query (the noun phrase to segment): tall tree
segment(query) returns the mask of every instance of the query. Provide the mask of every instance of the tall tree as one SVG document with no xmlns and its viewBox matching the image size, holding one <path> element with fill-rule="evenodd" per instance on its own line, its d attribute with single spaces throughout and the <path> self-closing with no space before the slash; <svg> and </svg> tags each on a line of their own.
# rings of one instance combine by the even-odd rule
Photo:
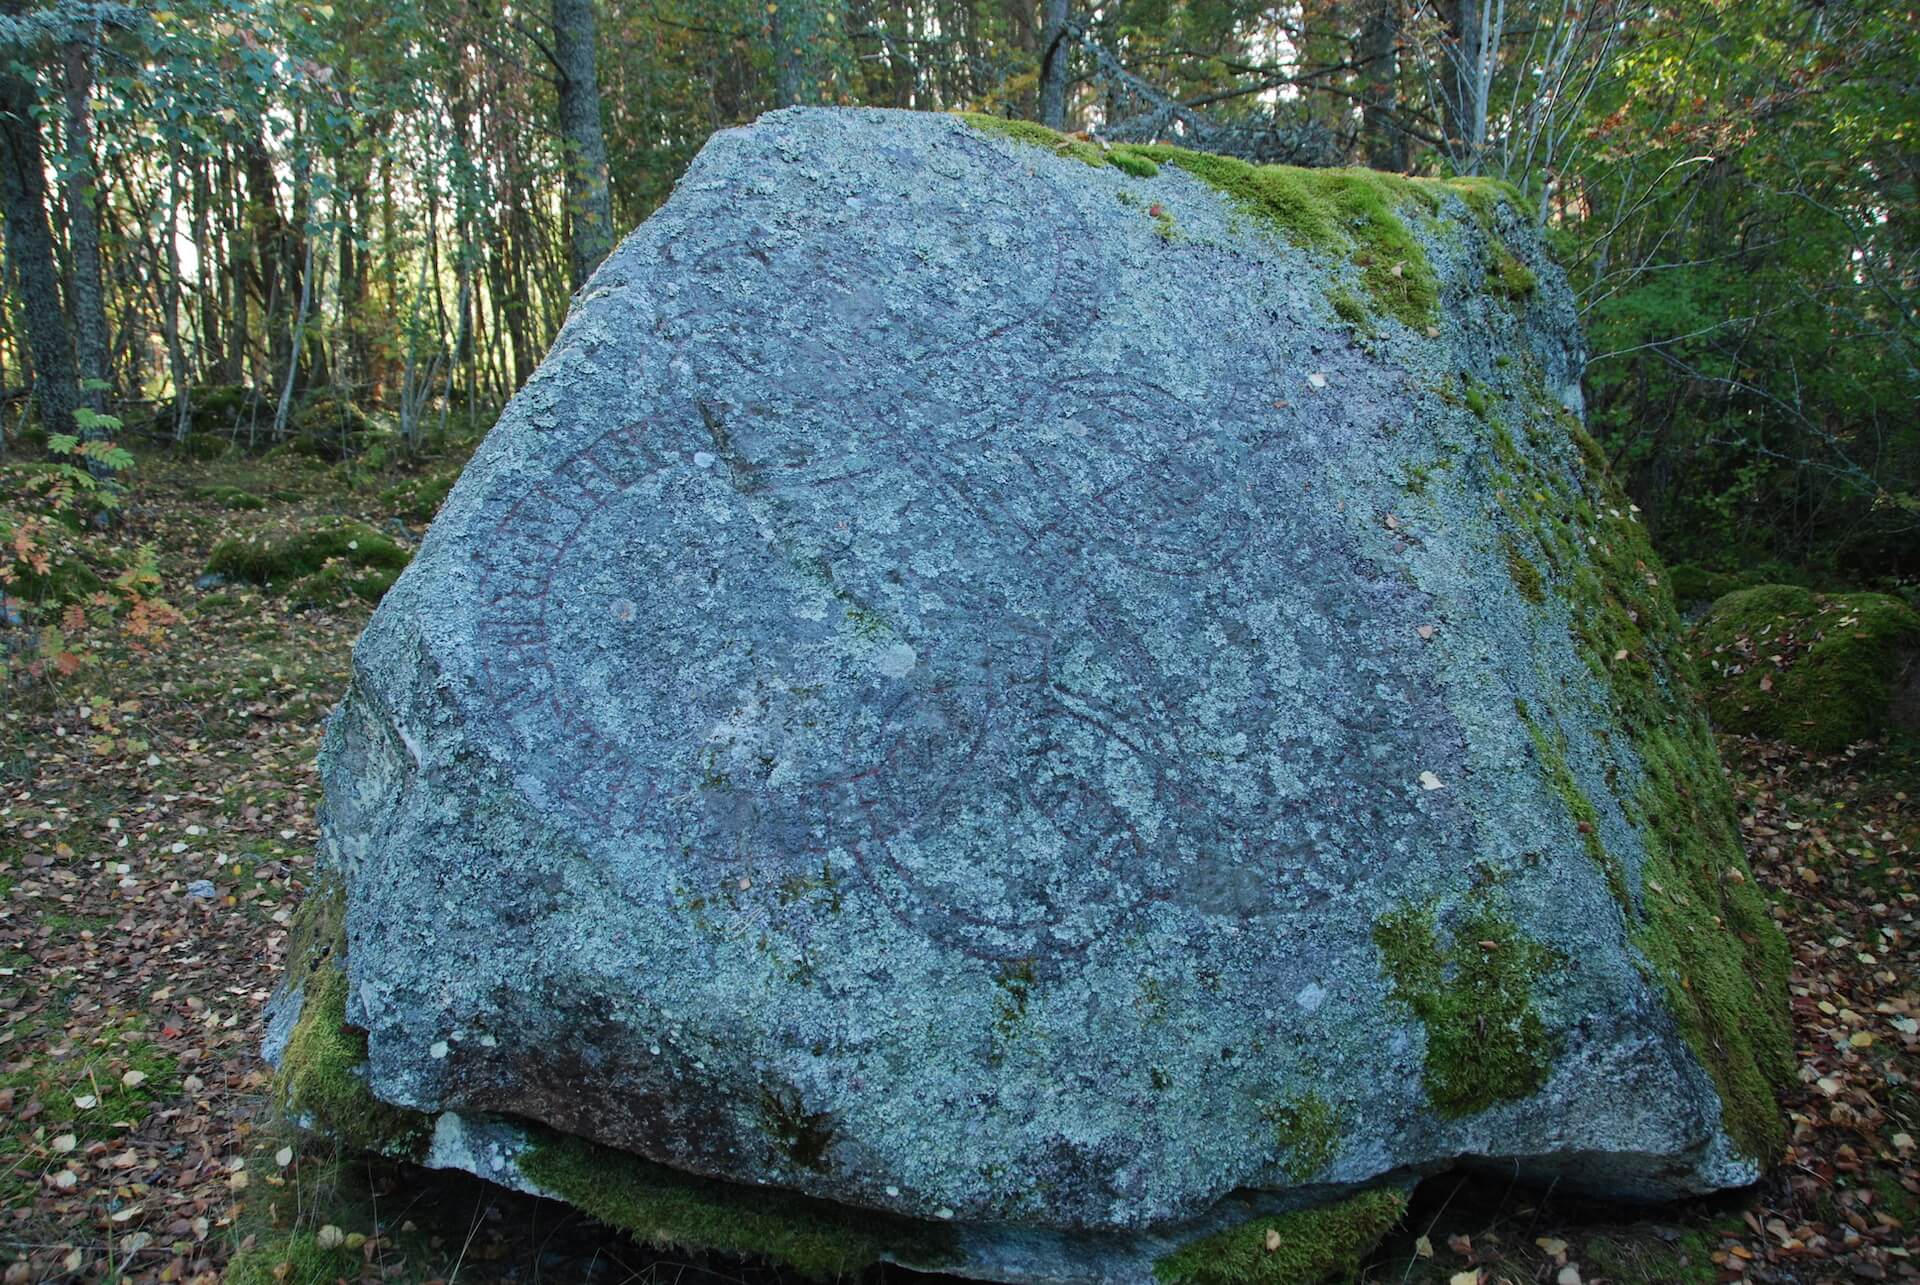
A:
<svg viewBox="0 0 1920 1285">
<path fill-rule="evenodd" d="M 16 269 L 35 372 L 34 390 L 45 426 L 53 433 L 74 433 L 78 388 L 71 335 L 63 305 L 47 208 L 46 161 L 37 117 L 37 87 L 19 72 L 37 61 L 33 49 L 0 46 L 0 210 L 4 210 L 7 252 Z M 25 11 L 24 0 L 0 0 L 0 14 L 17 21 Z"/>
<path fill-rule="evenodd" d="M 596 23 L 592 0 L 553 0 L 554 59 L 558 74 L 558 106 L 564 146 L 571 283 L 577 290 L 610 251 L 614 240 L 607 152 L 602 123 L 596 64 Z"/>
<path fill-rule="evenodd" d="M 63 53 L 63 91 L 66 107 L 64 172 L 73 338 L 82 399 L 96 413 L 106 410 L 105 391 L 109 381 L 108 336 L 98 211 L 99 181 L 94 162 L 91 99 L 99 36 L 99 23 L 85 24 L 78 38 L 65 42 Z"/>
<path fill-rule="evenodd" d="M 1065 129 L 1067 112 L 1068 69 L 1072 44 L 1067 28 L 1069 17 L 1069 0 L 1043 0 L 1039 105 L 1040 123 L 1055 129 Z"/>
</svg>

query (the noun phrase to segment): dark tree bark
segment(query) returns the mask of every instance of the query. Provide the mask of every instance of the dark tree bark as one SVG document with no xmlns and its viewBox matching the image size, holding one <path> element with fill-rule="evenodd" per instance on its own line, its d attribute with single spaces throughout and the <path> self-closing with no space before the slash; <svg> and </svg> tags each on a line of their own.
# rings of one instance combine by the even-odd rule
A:
<svg viewBox="0 0 1920 1285">
<path fill-rule="evenodd" d="M 1040 123 L 1054 129 L 1064 129 L 1066 125 L 1068 65 L 1071 46 L 1065 30 L 1069 12 L 1068 0 L 1043 0 L 1039 102 Z"/>
<path fill-rule="evenodd" d="M 613 247 L 613 233 L 608 164 L 596 70 L 596 27 L 592 0 L 552 0 L 560 123 L 566 151 L 566 179 L 571 285 L 578 290 Z"/>
<path fill-rule="evenodd" d="M 280 210 L 276 175 L 263 138 L 251 134 L 244 139 L 242 160 L 248 188 L 247 203 L 251 236 L 250 267 L 260 305 L 267 360 L 265 380 L 277 380 L 293 363 L 293 317 L 300 276 L 295 233 Z"/>
<path fill-rule="evenodd" d="M 1401 21 L 1400 0 L 1371 0 L 1363 25 L 1359 52 L 1363 67 L 1364 98 L 1362 112 L 1367 162 L 1373 168 L 1404 173 L 1409 163 L 1408 137 L 1398 124 L 1398 71 L 1397 50 Z"/>
<path fill-rule="evenodd" d="M 0 207 L 5 213 L 6 250 L 17 272 L 29 344 L 35 368 L 35 392 L 47 431 L 66 434 L 76 432 L 74 411 L 78 403 L 78 386 L 70 330 L 62 306 L 59 275 L 47 212 L 44 156 L 39 127 L 31 112 L 35 102 L 34 86 L 16 73 L 13 58 L 0 59 Z M 17 18 L 24 8 L 20 0 L 0 0 L 0 13 Z"/>
<path fill-rule="evenodd" d="M 100 181 L 93 162 L 90 99 L 97 45 L 93 38 L 68 43 L 63 50 L 63 90 L 67 111 L 67 178 L 65 196 L 71 265 L 69 293 L 80 401 L 96 412 L 106 411 L 105 385 L 109 378 L 109 340 L 105 307 L 99 219 L 96 206 Z"/>
</svg>

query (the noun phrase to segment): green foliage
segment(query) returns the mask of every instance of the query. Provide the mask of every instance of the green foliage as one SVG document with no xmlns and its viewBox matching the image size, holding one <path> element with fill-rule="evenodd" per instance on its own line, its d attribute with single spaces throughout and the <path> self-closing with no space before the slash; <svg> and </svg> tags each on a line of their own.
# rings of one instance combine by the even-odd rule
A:
<svg viewBox="0 0 1920 1285">
<path fill-rule="evenodd" d="M 1425 1087 L 1436 1111 L 1449 1118 L 1477 1114 L 1498 1103 L 1528 1097 L 1545 1084 L 1558 1044 L 1545 1028 L 1532 1001 L 1535 980 L 1558 963 L 1554 953 L 1528 937 L 1483 897 L 1464 906 L 1451 926 L 1449 944 L 1442 946 L 1432 909 L 1408 906 L 1380 918 L 1372 932 L 1393 985 L 1392 998 L 1420 1019 L 1426 1031 Z"/>
<path fill-rule="evenodd" d="M 810 1279 L 831 1280 L 857 1275 L 891 1252 L 922 1268 L 937 1265 L 951 1256 L 949 1233 L 942 1227 L 849 1208 L 767 1188 L 744 1188 L 692 1175 L 574 1137 L 548 1134 L 518 1159 L 521 1170 L 532 1181 L 602 1221 L 628 1231 L 656 1247 L 714 1251 L 767 1258 Z"/>
<path fill-rule="evenodd" d="M 1583 126 L 1592 158 L 1576 180 L 1593 213 L 1574 227 L 1576 282 L 1592 302 L 1587 319 L 1596 360 L 1586 373 L 1593 427 L 1624 466 L 1627 484 L 1650 514 L 1663 549 L 1709 565 L 1728 555 L 1831 565 L 1850 579 L 1919 569 L 1920 473 L 1920 312 L 1894 301 L 1910 295 L 1915 224 L 1901 214 L 1920 203 L 1912 168 L 1893 159 L 1910 153 L 1920 114 L 1920 87 L 1907 72 L 1920 58 L 1920 30 L 1905 11 L 1851 4 L 1825 21 L 1784 0 L 1729 6 L 1695 0 L 1650 12 L 1601 83 Z"/>
<path fill-rule="evenodd" d="M 1824 596 L 1790 585 L 1765 585 L 1735 592 L 1720 599 L 1695 630 L 1695 647 L 1707 685 L 1709 710 L 1722 730 L 1784 740 L 1818 751 L 1834 751 L 1885 732 L 1899 687 L 1920 682 L 1920 615 L 1895 597 L 1869 593 Z"/>
<path fill-rule="evenodd" d="M 1292 1211 L 1254 1220 L 1190 1243 L 1155 1263 L 1155 1277 L 1164 1285 L 1315 1285 L 1330 1278 L 1357 1271 L 1363 1259 L 1400 1220 L 1406 1209 L 1406 1195 L 1398 1189 L 1380 1188 L 1360 1193 L 1332 1205 Z"/>
</svg>

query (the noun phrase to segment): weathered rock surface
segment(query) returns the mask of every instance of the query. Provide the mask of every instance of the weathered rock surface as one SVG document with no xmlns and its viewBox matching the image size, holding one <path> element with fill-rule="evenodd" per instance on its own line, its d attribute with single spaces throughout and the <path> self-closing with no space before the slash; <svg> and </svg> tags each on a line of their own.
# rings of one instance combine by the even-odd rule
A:
<svg viewBox="0 0 1920 1285">
<path fill-rule="evenodd" d="M 661 1213 L 662 1183 L 802 1219 L 851 1206 L 876 1255 L 1003 1279 L 1137 1279 L 1164 1255 L 1262 1216 L 1466 1162 L 1616 1196 L 1659 1197 L 1751 1181 L 1780 1138 L 1768 1082 L 1784 1062 L 1784 952 L 1745 866 L 1659 566 L 1578 429 L 1578 333 L 1565 281 L 1494 187 L 1247 168 L 1163 149 L 1100 149 L 948 117 L 869 111 L 788 111 L 713 138 L 674 194 L 584 288 L 552 353 L 488 438 L 356 648 L 354 684 L 326 737 L 324 863 L 345 886 L 344 934 L 310 931 L 276 1016 L 273 1051 L 317 1025 L 365 1029 L 365 1051 L 334 1052 L 381 1102 L 435 1117 L 427 1158 L 566 1197 L 652 1236 L 805 1257 L 780 1236 Z M 291 1106 L 332 1119 L 335 1088 L 288 1051 Z"/>
</svg>

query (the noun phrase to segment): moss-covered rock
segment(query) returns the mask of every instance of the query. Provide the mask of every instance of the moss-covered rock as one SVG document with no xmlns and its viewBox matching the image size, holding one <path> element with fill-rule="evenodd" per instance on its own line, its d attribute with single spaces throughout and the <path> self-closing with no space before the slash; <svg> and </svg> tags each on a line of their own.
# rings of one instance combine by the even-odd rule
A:
<svg viewBox="0 0 1920 1285">
<path fill-rule="evenodd" d="M 1543 592 L 1569 605 L 1568 635 L 1607 703 L 1616 732 L 1598 747 L 1609 761 L 1601 774 L 1610 799 L 1579 783 L 1569 765 L 1564 728 L 1523 704 L 1516 711 L 1588 852 L 1620 903 L 1634 944 L 1721 1100 L 1722 1126 L 1744 1156 L 1769 1164 L 1784 1146 L 1785 1130 L 1775 1094 L 1794 1070 L 1785 1007 L 1787 959 L 1786 945 L 1747 867 L 1712 732 L 1696 700 L 1698 681 L 1680 617 L 1645 529 L 1605 468 L 1604 457 L 1577 421 L 1529 411 L 1528 441 L 1541 442 L 1562 431 L 1574 441 L 1582 467 L 1565 473 L 1546 469 L 1497 424 L 1492 425 L 1498 501 L 1521 545 L 1507 547 L 1540 573 Z M 1604 837 L 1604 814 L 1618 809 L 1642 851 L 1637 886 Z"/>
<path fill-rule="evenodd" d="M 812 1279 L 833 1280 L 854 1276 L 886 1258 L 898 1258 L 924 1268 L 934 1267 L 951 1256 L 950 1235 L 942 1226 L 851 1209 L 782 1192 L 751 1189 L 705 1179 L 650 1162 L 640 1157 L 564 1135 L 546 1134 L 517 1160 L 522 1175 L 591 1215 L 660 1248 L 700 1250 L 763 1257 Z"/>
<path fill-rule="evenodd" d="M 228 511 L 257 511 L 266 508 L 266 501 L 253 493 L 236 486 L 221 484 L 202 488 L 199 494 L 203 498 Z"/>
<path fill-rule="evenodd" d="M 1175 1275 L 1298 1275 L 1346 1260 L 1363 1237 L 1308 1234 L 1339 1211 L 1214 1242 L 1246 1218 L 1447 1166 L 1460 1156 L 1611 1198 L 1650 1199 L 1751 1183 L 1781 1140 L 1771 1089 L 1786 1062 L 1782 944 L 1744 867 L 1727 790 L 1659 564 L 1574 412 L 1581 352 L 1567 283 L 1498 188 L 1265 170 L 1163 149 L 1126 149 L 925 115 L 798 109 L 718 137 L 656 221 L 609 263 L 624 291 L 583 297 L 546 368 L 517 398 L 355 648 L 355 682 L 322 750 L 324 860 L 354 872 L 352 1020 L 369 1028 L 369 1084 L 386 1099 L 443 1112 L 429 1160 L 492 1176 L 503 1131 L 543 1126 L 679 1170 L 954 1227 L 963 1271 L 993 1280 L 1136 1279 L 1177 1244 Z M 663 1179 L 616 1157 L 532 1181 L 644 1227 Z M 1494 236 L 1539 277 L 1524 308 L 1489 287 Z M 666 343 L 716 390 L 699 408 L 649 376 Z M 674 301 L 674 334 L 631 325 L 630 292 Z M 760 227 L 796 228 L 776 253 L 735 252 Z M 1361 336 L 1330 302 L 1344 288 L 1378 324 Z M 1435 281 L 1433 325 L 1416 322 L 1423 271 Z"/>
<path fill-rule="evenodd" d="M 424 474 L 397 484 L 381 493 L 380 501 L 399 516 L 419 522 L 430 522 L 437 513 L 458 480 L 460 469 L 456 467 Z"/>
<path fill-rule="evenodd" d="M 340 461 L 360 455 L 381 433 L 379 426 L 365 410 L 355 403 L 349 390 L 331 386 L 323 386 L 307 390 L 297 399 L 288 417 L 287 428 L 291 445 L 300 452 L 328 461 Z"/>
<path fill-rule="evenodd" d="M 367 1033 L 347 1024 L 346 1009 L 345 889 L 335 881 L 309 892 L 290 929 L 286 994 L 299 996 L 299 1012 L 279 1058 L 273 1093 L 280 1109 L 299 1126 L 328 1136 L 347 1146 L 397 1158 L 418 1158 L 431 1134 L 431 1117 L 380 1102 L 370 1093 L 361 1071 L 367 1060 Z"/>
<path fill-rule="evenodd" d="M 1694 647 L 1707 683 L 1709 708 L 1716 724 L 1725 731 L 1787 741 L 1818 751 L 1831 751 L 1920 721 L 1920 614 L 1896 597 L 1871 593 L 1823 595 L 1791 585 L 1764 585 L 1731 593 L 1719 599 L 1694 631 Z"/>
<path fill-rule="evenodd" d="M 1137 177 L 1153 177 L 1166 165 L 1185 171 L 1222 192 L 1258 223 L 1300 247 L 1325 253 L 1353 265 L 1373 310 L 1416 328 L 1430 327 L 1438 312 L 1438 279 L 1424 247 L 1408 225 L 1413 218 L 1433 215 L 1449 192 L 1458 194 L 1486 227 L 1492 228 L 1500 202 L 1515 199 L 1510 187 L 1482 182 L 1420 180 L 1366 169 L 1312 169 L 1278 165 L 1256 165 L 1239 159 L 1164 145 L 1106 145 L 1058 133 L 1036 123 L 965 112 L 961 117 L 973 127 L 1097 167 L 1111 165 Z M 1489 287 L 1510 300 L 1525 299 L 1535 290 L 1536 275 L 1496 239 L 1487 279 Z M 1349 295 L 1335 301 L 1336 312 L 1351 324 L 1363 327 L 1368 309 Z"/>
<path fill-rule="evenodd" d="M 1288 1212 L 1258 1219 L 1196 1241 L 1155 1262 L 1155 1276 L 1166 1285 L 1311 1285 L 1356 1272 L 1364 1258 L 1400 1220 L 1406 1209 L 1406 1195 L 1396 1188 L 1377 1188 L 1330 1205 Z"/>
<path fill-rule="evenodd" d="M 303 605 L 331 605 L 350 596 L 377 602 L 412 558 L 410 550 L 362 523 L 349 519 L 327 517 L 290 530 L 270 530 L 223 541 L 214 548 L 207 568 L 210 572 L 282 592 Z"/>
</svg>

